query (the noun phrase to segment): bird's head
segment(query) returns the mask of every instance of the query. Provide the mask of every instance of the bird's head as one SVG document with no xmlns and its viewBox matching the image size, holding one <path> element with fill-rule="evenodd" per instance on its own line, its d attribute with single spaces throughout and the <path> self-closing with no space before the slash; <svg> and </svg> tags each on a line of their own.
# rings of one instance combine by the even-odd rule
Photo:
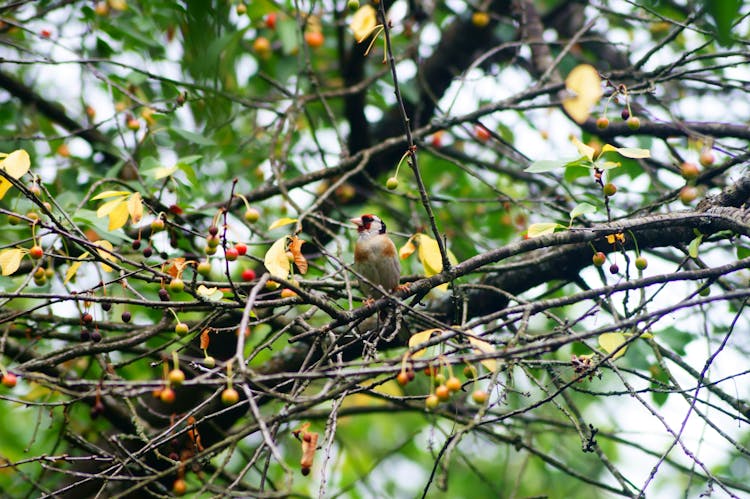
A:
<svg viewBox="0 0 750 499">
<path fill-rule="evenodd" d="M 361 237 L 368 237 L 379 234 L 384 234 L 386 231 L 386 225 L 378 216 L 370 214 L 363 214 L 365 215 L 351 219 L 350 221 L 357 226 L 357 230 Z"/>
</svg>

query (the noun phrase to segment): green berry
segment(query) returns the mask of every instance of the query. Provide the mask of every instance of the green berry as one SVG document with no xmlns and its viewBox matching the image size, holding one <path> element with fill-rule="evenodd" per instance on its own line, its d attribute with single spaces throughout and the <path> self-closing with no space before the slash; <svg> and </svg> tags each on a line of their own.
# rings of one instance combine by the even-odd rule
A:
<svg viewBox="0 0 750 499">
<path fill-rule="evenodd" d="M 398 187 L 399 183 L 397 178 L 395 177 L 391 177 L 387 179 L 386 186 L 388 190 L 394 190 Z"/>
<path fill-rule="evenodd" d="M 648 264 L 648 262 L 646 258 L 642 256 L 638 256 L 635 261 L 635 265 L 638 270 L 643 270 L 647 268 Z"/>
<path fill-rule="evenodd" d="M 638 130 L 640 127 L 640 121 L 638 117 L 632 116 L 627 119 L 626 123 L 628 127 L 632 130 Z"/>
<path fill-rule="evenodd" d="M 617 187 L 612 183 L 611 182 L 606 184 L 603 187 L 603 192 L 606 196 L 610 197 L 614 195 L 617 191 Z"/>
</svg>

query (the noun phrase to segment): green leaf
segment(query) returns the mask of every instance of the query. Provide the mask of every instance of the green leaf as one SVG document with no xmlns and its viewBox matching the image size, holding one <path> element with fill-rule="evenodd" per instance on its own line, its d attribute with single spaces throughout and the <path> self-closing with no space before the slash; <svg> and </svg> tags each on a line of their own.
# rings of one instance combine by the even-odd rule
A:
<svg viewBox="0 0 750 499">
<path fill-rule="evenodd" d="M 597 208 L 593 205 L 584 202 L 579 204 L 571 210 L 570 215 L 571 223 L 573 219 L 574 219 L 582 215 L 594 213 L 597 211 Z"/>
<path fill-rule="evenodd" d="M 283 55 L 290 55 L 295 53 L 298 49 L 298 42 L 299 44 L 297 29 L 297 23 L 295 19 L 282 19 L 277 22 L 277 32 L 281 41 Z"/>
<path fill-rule="evenodd" d="M 737 244 L 736 249 L 738 259 L 742 259 L 746 258 L 750 256 L 750 248 L 744 246 L 738 245 Z"/>
<path fill-rule="evenodd" d="M 533 162 L 530 166 L 525 169 L 526 172 L 534 173 L 538 173 L 547 172 L 562 168 L 566 166 L 568 162 L 567 160 L 541 160 Z"/>
<path fill-rule="evenodd" d="M 675 353 L 680 356 L 686 355 L 686 346 L 695 339 L 694 334 L 675 328 L 677 327 L 669 326 L 657 333 L 656 338 L 658 342 L 666 345 Z"/>
<path fill-rule="evenodd" d="M 207 146 L 211 146 L 215 145 L 214 141 L 208 138 L 203 135 L 190 131 L 178 128 L 172 128 L 171 131 L 175 133 L 191 143 L 198 145 Z"/>
<path fill-rule="evenodd" d="M 709 14 L 714 20 L 717 30 L 717 39 L 720 45 L 724 46 L 728 46 L 732 44 L 731 36 L 732 30 L 732 26 L 735 20 L 739 15 L 739 8 L 742 4 L 741 0 L 704 0 L 705 7 Z"/>
<path fill-rule="evenodd" d="M 650 388 L 653 390 L 663 390 L 669 386 L 669 378 L 666 372 L 657 365 L 653 365 L 648 368 L 651 374 L 651 379 Z M 657 406 L 663 406 L 670 394 L 666 392 L 656 391 L 652 391 L 651 394 L 652 399 Z"/>
<path fill-rule="evenodd" d="M 701 244 L 703 236 L 699 235 L 690 242 L 688 249 L 690 257 L 694 259 L 698 258 L 699 252 L 699 245 Z"/>
</svg>

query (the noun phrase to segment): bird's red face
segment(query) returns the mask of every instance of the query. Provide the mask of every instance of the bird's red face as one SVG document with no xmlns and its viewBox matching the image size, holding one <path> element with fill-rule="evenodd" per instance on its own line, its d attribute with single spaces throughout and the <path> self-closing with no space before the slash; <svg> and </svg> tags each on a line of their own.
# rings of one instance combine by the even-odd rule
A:
<svg viewBox="0 0 750 499">
<path fill-rule="evenodd" d="M 365 214 L 360 217 L 351 219 L 351 222 L 357 225 L 357 229 L 359 233 L 370 231 L 372 227 L 373 221 L 377 218 L 369 214 Z"/>
<path fill-rule="evenodd" d="M 369 214 L 365 214 L 359 217 L 349 220 L 356 225 L 357 229 L 360 234 L 369 234 L 373 235 L 378 234 L 384 234 L 386 231 L 385 223 L 380 218 L 375 215 Z"/>
</svg>

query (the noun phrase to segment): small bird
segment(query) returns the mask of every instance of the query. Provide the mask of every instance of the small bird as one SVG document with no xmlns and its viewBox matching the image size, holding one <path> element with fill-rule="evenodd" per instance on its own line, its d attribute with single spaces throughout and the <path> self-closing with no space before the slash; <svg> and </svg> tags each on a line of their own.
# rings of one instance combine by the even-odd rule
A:
<svg viewBox="0 0 750 499">
<path fill-rule="evenodd" d="M 360 279 L 360 286 L 367 299 L 375 299 L 383 296 L 382 291 L 391 292 L 400 288 L 399 283 L 401 271 L 398 252 L 393 242 L 386 234 L 386 225 L 378 216 L 370 214 L 365 214 L 360 217 L 349 220 L 356 225 L 359 234 L 355 247 L 355 261 L 354 270 L 365 279 Z"/>
</svg>

